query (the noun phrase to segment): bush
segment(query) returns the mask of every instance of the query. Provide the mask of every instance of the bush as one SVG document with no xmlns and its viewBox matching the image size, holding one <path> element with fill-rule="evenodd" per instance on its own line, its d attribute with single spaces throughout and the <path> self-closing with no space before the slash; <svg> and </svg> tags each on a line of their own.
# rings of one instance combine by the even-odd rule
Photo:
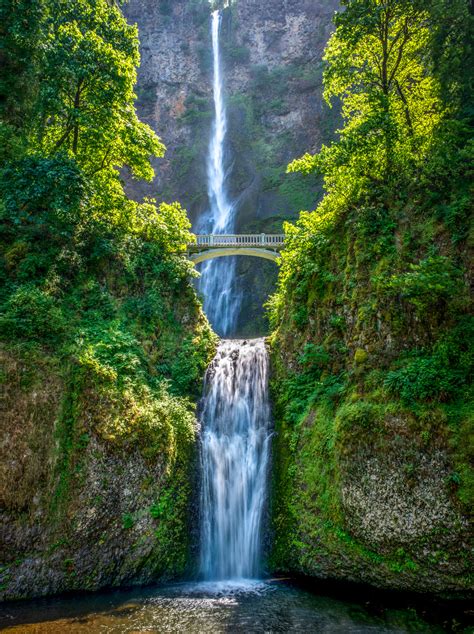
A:
<svg viewBox="0 0 474 634">
<path fill-rule="evenodd" d="M 328 366 L 330 360 L 330 356 L 323 346 L 310 343 L 306 343 L 302 354 L 299 359 L 299 363 L 305 368 L 305 371 L 314 372 L 319 378 L 321 371 Z"/>
<path fill-rule="evenodd" d="M 87 196 L 87 189 L 84 178 L 75 162 L 62 156 L 51 158 L 28 157 L 18 162 L 8 164 L 0 173 L 0 194 L 5 204 L 3 218 L 17 226 L 49 230 L 56 235 L 67 237 L 71 235 L 84 210 L 83 203 Z"/>
<path fill-rule="evenodd" d="M 408 271 L 400 274 L 391 276 L 388 280 L 376 279 L 382 289 L 389 294 L 398 294 L 403 299 L 412 304 L 420 315 L 424 315 L 439 306 L 444 306 L 447 302 L 459 304 L 458 298 L 462 298 L 465 293 L 461 270 L 454 266 L 451 259 L 443 256 L 432 256 L 424 259 L 415 264 L 410 264 Z"/>
<path fill-rule="evenodd" d="M 442 402 L 451 400 L 460 394 L 471 382 L 474 365 L 474 356 L 471 345 L 474 338 L 474 320 L 465 318 L 454 328 L 446 333 L 437 343 L 431 352 L 420 352 L 415 356 L 409 357 L 401 361 L 402 366 L 388 373 L 384 382 L 384 387 L 393 394 L 398 395 L 406 405 L 428 400 Z"/>
<path fill-rule="evenodd" d="M 445 400 L 448 395 L 452 393 L 455 386 L 448 369 L 443 366 L 436 357 L 428 357 L 424 358 L 416 358 L 411 361 L 404 367 L 395 371 L 389 372 L 384 382 L 385 387 L 391 392 L 399 396 L 405 404 L 410 404 L 419 400 Z"/>
<path fill-rule="evenodd" d="M 86 345 L 79 351 L 79 357 L 82 364 L 90 368 L 99 367 L 106 373 L 117 377 L 120 383 L 130 381 L 138 381 L 143 378 L 146 366 L 143 351 L 134 337 L 118 322 L 107 322 L 99 324 L 96 328 L 90 328 L 82 333 Z"/>
<path fill-rule="evenodd" d="M 19 287 L 7 300 L 4 311 L 0 316 L 0 336 L 7 338 L 16 337 L 29 340 L 51 341 L 62 336 L 65 330 L 65 321 L 62 311 L 56 304 L 54 298 L 32 284 Z"/>
</svg>

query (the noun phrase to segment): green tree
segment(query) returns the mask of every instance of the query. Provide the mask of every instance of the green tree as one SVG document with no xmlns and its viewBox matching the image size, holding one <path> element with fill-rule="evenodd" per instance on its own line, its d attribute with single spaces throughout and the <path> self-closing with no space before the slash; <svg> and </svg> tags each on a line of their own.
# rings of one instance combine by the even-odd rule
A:
<svg viewBox="0 0 474 634">
<path fill-rule="evenodd" d="M 54 242 L 79 233 L 83 236 L 107 230 L 114 226 L 131 233 L 143 231 L 145 213 L 154 216 L 149 202 L 143 206 L 126 198 L 119 171 L 128 167 L 134 177 L 151 180 L 155 174 L 149 158 L 164 155 L 164 146 L 150 127 L 139 120 L 136 113 L 134 87 L 139 59 L 137 29 L 127 23 L 117 4 L 106 0 L 44 0 L 40 2 L 1 0 L 0 10 L 6 21 L 0 52 L 7 62 L 6 72 L 2 74 L 2 127 L 0 133 L 4 141 L 5 169 L 0 178 L 4 206 L 3 219 L 9 236 L 19 233 L 30 242 L 38 238 L 38 230 Z M 19 149 L 17 138 L 23 139 L 23 151 Z M 9 80 L 8 72 L 16 77 Z M 28 57 L 28 44 L 32 54 Z"/>
<path fill-rule="evenodd" d="M 13 80 L 2 73 L 2 117 L 5 160 L 0 171 L 0 245 L 5 256 L 0 269 L 5 298 L 21 284 L 34 282 L 63 290 L 78 274 L 97 266 L 107 258 L 128 258 L 139 243 L 148 242 L 162 259 L 163 268 L 169 267 L 171 277 L 188 275 L 190 268 L 187 263 L 172 257 L 192 239 L 189 221 L 179 203 L 156 205 L 154 199 L 139 203 L 128 198 L 124 191 L 120 170 L 129 169 L 133 176 L 150 180 L 154 174 L 150 158 L 163 155 L 165 148 L 151 128 L 139 120 L 136 113 L 134 87 L 139 59 L 137 29 L 127 23 L 117 3 L 104 0 L 0 0 L 0 10 L 8 28 L 3 30 L 0 53 L 7 62 L 7 69 L 18 72 Z M 23 103 L 21 99 L 25 82 L 32 85 Z M 27 43 L 32 44 L 32 55 L 28 60 Z M 17 137 L 23 139 L 21 149 L 16 141 Z"/>
<path fill-rule="evenodd" d="M 0 162 L 18 155 L 24 146 L 25 134 L 31 123 L 31 111 L 38 86 L 38 65 L 41 54 L 41 28 L 43 12 L 43 0 L 0 0 Z"/>
<path fill-rule="evenodd" d="M 344 0 L 344 11 L 336 16 L 336 29 L 327 46 L 324 58 L 327 64 L 324 74 L 325 97 L 330 105 L 334 97 L 341 100 L 344 126 L 340 133 L 340 141 L 329 147 L 323 147 L 318 156 L 307 155 L 289 165 L 289 171 L 302 171 L 306 173 L 316 169 L 324 172 L 328 192 L 337 191 L 339 196 L 349 199 L 360 194 L 361 189 L 387 183 L 395 174 L 398 179 L 421 163 L 430 147 L 433 131 L 441 119 L 442 109 L 427 50 L 430 39 L 429 14 L 423 4 L 406 0 Z"/>
<path fill-rule="evenodd" d="M 148 157 L 164 155 L 164 147 L 149 126 L 139 121 L 134 108 L 136 73 L 139 57 L 136 27 L 128 25 L 119 9 L 105 0 L 50 0 L 45 20 L 45 49 L 42 81 L 37 103 L 37 129 L 34 140 L 37 148 L 47 155 L 60 151 L 73 155 L 81 167 L 91 176 L 111 168 L 130 167 L 134 176 L 150 180 L 154 176 Z"/>
<path fill-rule="evenodd" d="M 288 172 L 318 172 L 324 175 L 326 194 L 314 213 L 303 212 L 295 225 L 286 224 L 287 246 L 283 254 L 278 294 L 270 301 L 274 324 L 278 323 L 288 303 L 288 295 L 294 293 L 299 302 L 319 285 L 324 286 L 329 280 L 324 277 L 334 219 L 349 220 L 352 226 L 352 239 L 359 230 L 367 248 L 375 258 L 394 248 L 394 232 L 402 209 L 409 216 L 417 209 L 426 216 L 442 221 L 451 234 L 453 242 L 464 240 L 468 231 L 471 199 L 469 166 L 472 162 L 471 99 L 472 20 L 466 0 L 343 0 L 344 10 L 335 16 L 336 29 L 325 50 L 324 93 L 327 102 L 341 104 L 344 123 L 338 140 L 315 155 L 306 154 L 289 165 Z M 398 262 L 401 275 L 409 263 Z M 408 199 L 413 202 L 410 210 L 404 208 Z M 304 317 L 307 312 L 302 307 L 299 313 Z"/>
</svg>

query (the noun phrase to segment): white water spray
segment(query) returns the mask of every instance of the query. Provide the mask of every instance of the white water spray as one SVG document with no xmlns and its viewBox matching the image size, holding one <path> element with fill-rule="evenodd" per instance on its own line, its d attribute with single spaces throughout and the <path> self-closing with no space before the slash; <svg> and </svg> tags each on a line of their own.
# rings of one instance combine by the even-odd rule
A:
<svg viewBox="0 0 474 634">
<path fill-rule="evenodd" d="M 207 169 L 210 210 L 200 218 L 197 227 L 198 233 L 233 233 L 235 228 L 235 205 L 229 201 L 226 183 L 227 175 L 225 143 L 227 128 L 219 38 L 220 34 L 221 14 L 217 10 L 212 13 L 213 86 L 214 118 L 210 143 Z M 204 309 L 216 331 L 223 336 L 231 334 L 235 329 L 241 297 L 236 288 L 235 282 L 236 264 L 235 257 L 228 257 L 209 261 L 202 266 L 199 287 L 204 299 Z"/>
<path fill-rule="evenodd" d="M 217 354 L 206 375 L 201 419 L 203 426 L 201 437 L 201 459 L 202 473 L 201 496 L 201 575 L 207 580 L 249 579 L 258 577 L 260 571 L 262 527 L 266 504 L 268 470 L 271 434 L 268 395 L 268 357 L 263 338 L 249 341 L 223 340 L 219 346 Z"/>
</svg>

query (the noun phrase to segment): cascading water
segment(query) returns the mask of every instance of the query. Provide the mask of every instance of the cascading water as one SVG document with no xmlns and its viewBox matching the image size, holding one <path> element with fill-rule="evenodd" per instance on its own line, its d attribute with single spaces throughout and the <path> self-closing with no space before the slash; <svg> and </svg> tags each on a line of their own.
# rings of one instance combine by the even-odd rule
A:
<svg viewBox="0 0 474 634">
<path fill-rule="evenodd" d="M 224 340 L 220 344 L 215 358 L 206 374 L 202 407 L 201 459 L 202 473 L 201 496 L 201 573 L 205 580 L 224 580 L 256 578 L 260 569 L 262 528 L 265 509 L 271 432 L 268 396 L 268 358 L 264 339 L 245 341 Z"/>
<path fill-rule="evenodd" d="M 208 181 L 209 211 L 200 218 L 197 224 L 197 233 L 233 233 L 235 228 L 235 206 L 229 199 L 227 188 L 227 175 L 225 143 L 227 126 L 219 39 L 221 20 L 221 14 L 217 10 L 212 13 L 213 84 L 214 118 L 210 143 L 207 169 Z M 215 330 L 224 337 L 234 332 L 241 298 L 235 286 L 236 264 L 235 258 L 228 257 L 209 261 L 202 266 L 199 287 L 204 299 L 204 309 Z"/>
<path fill-rule="evenodd" d="M 264 341 L 258 339 L 250 341 L 225 340 L 220 343 L 217 354 L 206 375 L 201 410 L 201 462 L 202 470 L 201 493 L 201 546 L 200 565 L 202 577 L 206 580 L 232 580 L 258 577 L 261 557 L 261 537 L 266 497 L 266 486 L 270 444 L 270 411 L 267 394 L 268 382 L 268 359 Z M 230 233 L 234 231 L 235 207 L 229 200 L 226 185 L 227 170 L 225 157 L 226 118 L 219 44 L 221 13 L 215 10 L 212 15 L 213 83 L 215 117 L 209 149 L 208 170 L 208 190 L 210 209 L 200 221 L 197 228 L 200 233 Z M 241 299 L 235 287 L 236 259 L 227 257 L 209 261 L 202 270 L 200 288 L 204 301 L 204 309 L 216 331 L 224 336 L 234 333 Z"/>
</svg>

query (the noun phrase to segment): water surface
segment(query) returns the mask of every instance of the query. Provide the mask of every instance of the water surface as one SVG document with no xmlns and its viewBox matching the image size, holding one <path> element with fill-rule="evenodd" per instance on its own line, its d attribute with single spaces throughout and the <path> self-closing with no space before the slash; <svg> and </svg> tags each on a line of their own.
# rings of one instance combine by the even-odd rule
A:
<svg viewBox="0 0 474 634">
<path fill-rule="evenodd" d="M 430 623 L 412 609 L 384 608 L 366 598 L 350 600 L 319 595 L 285 581 L 243 582 L 190 583 L 176 584 L 165 587 L 108 592 L 64 598 L 54 598 L 11 604 L 3 607 L 0 618 L 0 626 L 10 633 L 24 634 L 141 633 L 278 633 L 283 632 L 300 633 L 347 633 L 351 634 L 424 632 L 429 633 L 453 631 L 442 624 Z"/>
</svg>

